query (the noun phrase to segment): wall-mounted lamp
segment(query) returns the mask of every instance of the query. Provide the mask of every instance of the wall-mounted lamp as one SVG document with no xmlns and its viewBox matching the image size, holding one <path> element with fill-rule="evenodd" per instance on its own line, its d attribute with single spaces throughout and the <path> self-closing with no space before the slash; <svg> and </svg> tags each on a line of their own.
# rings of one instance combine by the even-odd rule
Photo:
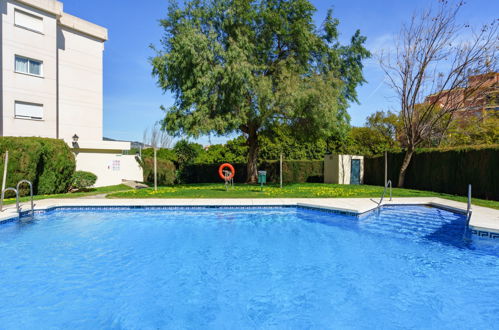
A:
<svg viewBox="0 0 499 330">
<path fill-rule="evenodd" d="M 73 142 L 72 141 L 73 148 L 77 148 L 79 147 L 78 144 L 79 136 L 76 134 L 74 134 L 72 138 Z"/>
</svg>

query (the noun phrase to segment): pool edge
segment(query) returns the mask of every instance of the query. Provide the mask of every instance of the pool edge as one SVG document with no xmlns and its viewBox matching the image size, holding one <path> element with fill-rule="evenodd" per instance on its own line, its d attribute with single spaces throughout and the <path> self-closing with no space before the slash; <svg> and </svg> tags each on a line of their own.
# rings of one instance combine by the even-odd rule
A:
<svg viewBox="0 0 499 330">
<path fill-rule="evenodd" d="M 361 217 L 375 211 L 378 207 L 377 203 L 367 198 L 341 198 L 277 199 L 191 199 L 187 200 L 163 199 L 146 199 L 134 200 L 112 199 L 76 199 L 42 200 L 38 201 L 34 212 L 44 212 L 64 208 L 123 208 L 157 208 L 208 207 L 286 207 L 292 206 L 344 214 Z M 481 237 L 499 238 L 499 210 L 490 209 L 473 205 L 473 214 L 469 226 L 472 233 Z M 466 213 L 466 204 L 438 198 L 395 198 L 391 201 L 386 201 L 380 206 L 396 206 L 419 205 L 431 206 L 458 213 Z M 0 224 L 18 219 L 19 215 L 15 210 L 11 209 L 0 213 Z M 21 211 L 21 217 L 25 215 L 30 211 Z M 27 204 L 21 205 L 26 208 Z"/>
</svg>

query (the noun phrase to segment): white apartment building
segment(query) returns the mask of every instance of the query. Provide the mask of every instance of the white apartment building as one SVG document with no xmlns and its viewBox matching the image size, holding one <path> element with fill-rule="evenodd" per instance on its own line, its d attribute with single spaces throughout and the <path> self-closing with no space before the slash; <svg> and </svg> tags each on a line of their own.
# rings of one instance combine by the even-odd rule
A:
<svg viewBox="0 0 499 330">
<path fill-rule="evenodd" d="M 96 186 L 112 185 L 121 183 L 122 179 L 142 181 L 142 170 L 135 159 L 135 155 L 128 155 L 130 148 L 130 142 L 103 141 L 103 58 L 104 44 L 108 37 L 107 29 L 63 12 L 63 3 L 55 0 L 0 0 L 0 136 L 31 136 L 63 139 L 75 152 L 77 163 L 77 169 L 93 172 L 99 177 Z M 77 136 L 78 142 L 72 141 Z"/>
</svg>

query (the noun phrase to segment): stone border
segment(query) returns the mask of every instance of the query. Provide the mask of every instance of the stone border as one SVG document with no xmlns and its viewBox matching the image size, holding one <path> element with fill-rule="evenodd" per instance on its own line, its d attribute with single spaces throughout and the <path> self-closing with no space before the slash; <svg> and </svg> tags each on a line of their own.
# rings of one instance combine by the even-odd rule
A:
<svg viewBox="0 0 499 330">
<path fill-rule="evenodd" d="M 252 207 L 260 207 L 277 206 L 282 207 L 295 206 L 358 216 L 365 214 L 376 209 L 378 205 L 376 201 L 368 198 L 289 198 L 255 199 L 101 199 L 86 199 L 48 199 L 36 201 L 35 211 L 44 211 L 57 208 L 98 207 L 173 207 L 241 207 L 245 206 Z M 499 210 L 473 205 L 470 226 L 471 232 L 481 237 L 489 237 L 496 238 L 499 233 Z M 391 201 L 387 200 L 381 205 L 426 205 L 441 208 L 453 212 L 466 214 L 466 204 L 439 198 L 395 198 Z M 14 205 L 8 205 L 6 210 L 0 213 L 0 223 L 14 220 L 19 218 Z M 29 208 L 29 203 L 21 203 L 23 216 Z"/>
</svg>

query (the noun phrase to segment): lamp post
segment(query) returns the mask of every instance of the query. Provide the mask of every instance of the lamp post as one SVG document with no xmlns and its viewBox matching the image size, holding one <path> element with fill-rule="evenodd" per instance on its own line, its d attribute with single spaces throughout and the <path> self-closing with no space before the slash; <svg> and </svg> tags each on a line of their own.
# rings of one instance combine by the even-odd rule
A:
<svg viewBox="0 0 499 330">
<path fill-rule="evenodd" d="M 78 153 L 77 149 L 79 148 L 78 142 L 79 138 L 79 136 L 75 133 L 72 138 L 73 141 L 72 144 L 74 151 L 75 155 L 79 154 Z"/>
</svg>

